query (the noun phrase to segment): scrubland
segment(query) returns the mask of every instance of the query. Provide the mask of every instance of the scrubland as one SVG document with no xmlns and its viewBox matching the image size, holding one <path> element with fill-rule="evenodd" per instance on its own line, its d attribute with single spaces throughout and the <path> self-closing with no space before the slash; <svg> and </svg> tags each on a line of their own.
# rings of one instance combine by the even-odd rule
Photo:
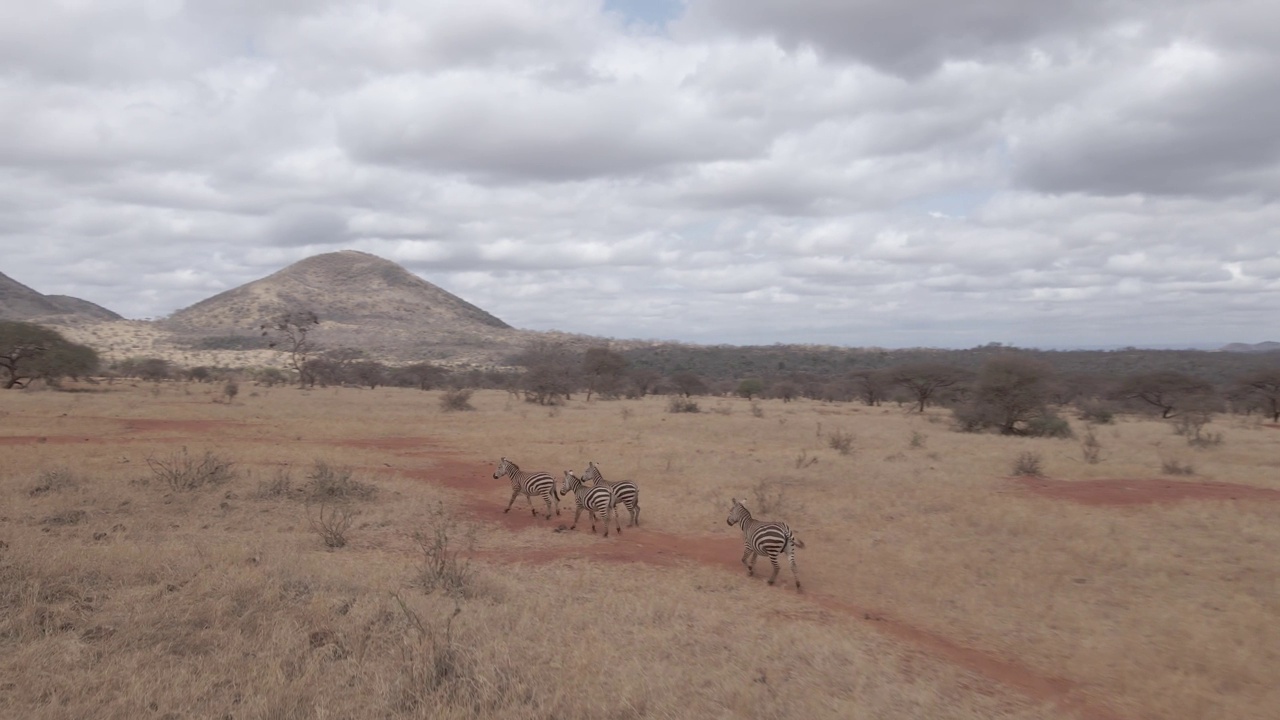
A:
<svg viewBox="0 0 1280 720">
<path fill-rule="evenodd" d="M 136 383 L 0 393 L 0 717 L 29 718 L 783 718 L 1274 718 L 1280 699 L 1280 501 L 1267 498 L 1163 501 L 1159 485 L 1123 506 L 1049 498 L 1010 475 L 1020 453 L 1034 452 L 1053 481 L 1164 479 L 1163 486 L 1222 482 L 1280 492 L 1280 430 L 1252 418 L 1217 418 L 1221 444 L 1193 448 L 1164 421 L 1130 417 L 1094 428 L 1101 461 L 1086 463 L 1081 442 L 957 433 L 944 409 L 918 414 L 891 407 L 697 397 L 699 413 L 669 413 L 666 398 L 537 406 L 496 390 L 475 393 L 472 412 L 444 412 L 439 391 L 243 388 L 233 403 L 210 384 Z M 642 526 L 606 540 L 591 533 L 586 518 L 571 532 L 572 498 L 562 499 L 560 517 L 533 518 L 523 497 L 504 515 L 510 485 L 491 476 L 500 455 L 556 476 L 595 460 L 608 479 L 632 479 L 641 486 Z M 797 553 L 805 590 L 797 594 L 785 564 L 776 587 L 742 570 L 740 532 L 724 523 L 733 496 L 761 517 L 787 520 L 808 546 Z M 165 469 L 196 469 L 208 458 L 221 470 L 196 488 L 165 480 Z M 321 523 L 338 516 L 342 543 L 326 542 Z"/>
</svg>

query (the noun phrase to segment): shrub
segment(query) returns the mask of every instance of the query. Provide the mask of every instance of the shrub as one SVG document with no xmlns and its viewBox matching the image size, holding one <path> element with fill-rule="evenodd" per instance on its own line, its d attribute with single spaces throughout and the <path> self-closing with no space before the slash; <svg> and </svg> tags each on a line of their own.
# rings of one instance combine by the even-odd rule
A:
<svg viewBox="0 0 1280 720">
<path fill-rule="evenodd" d="M 1195 475 L 1194 467 L 1188 462 L 1184 463 L 1176 459 L 1167 459 L 1162 461 L 1162 470 L 1165 474 L 1183 476 Z"/>
<path fill-rule="evenodd" d="M 923 448 L 928 437 L 921 432 L 913 430 L 910 438 L 909 445 L 912 448 Z"/>
<path fill-rule="evenodd" d="M 838 430 L 833 430 L 827 437 L 829 447 L 837 451 L 842 455 L 848 455 L 852 452 L 854 438 L 852 434 Z"/>
<path fill-rule="evenodd" d="M 674 396 L 669 399 L 667 410 L 670 413 L 700 413 L 700 408 L 697 402 L 688 398 Z"/>
<path fill-rule="evenodd" d="M 1033 437 L 1043 437 L 1065 439 L 1073 438 L 1075 434 L 1067 420 L 1053 412 L 1047 410 L 1028 420 L 1023 434 Z"/>
<path fill-rule="evenodd" d="M 1082 442 L 1082 452 L 1085 462 L 1092 464 L 1096 464 L 1101 461 L 1101 454 L 1102 446 L 1095 434 L 1092 427 L 1089 427 Z"/>
<path fill-rule="evenodd" d="M 277 468 L 273 477 L 270 481 L 260 481 L 255 496 L 260 499 L 286 497 L 293 492 L 291 472 L 286 468 Z"/>
<path fill-rule="evenodd" d="M 377 487 L 370 483 L 360 482 L 352 477 L 352 469 L 348 467 L 333 467 L 322 461 L 317 460 L 308 476 L 308 495 L 314 499 L 371 499 L 376 493 Z"/>
<path fill-rule="evenodd" d="M 758 402 L 753 401 L 751 403 L 751 413 L 753 417 L 760 418 L 764 418 L 764 413 L 763 409 Z"/>
<path fill-rule="evenodd" d="M 227 482 L 236 477 L 233 463 L 208 451 L 200 458 L 191 457 L 185 446 L 179 451 L 162 458 L 148 455 L 146 462 L 155 478 L 164 482 L 171 490 L 178 491 L 196 490 L 206 485 L 219 485 Z"/>
<path fill-rule="evenodd" d="M 228 404 L 232 402 L 239 392 L 239 388 L 238 383 L 233 380 L 230 380 L 224 385 L 223 392 L 227 399 Z"/>
<path fill-rule="evenodd" d="M 1096 402 L 1082 404 L 1079 411 L 1079 419 L 1092 424 L 1110 424 L 1114 422 L 1115 412 L 1112 406 L 1106 403 Z"/>
<path fill-rule="evenodd" d="M 1024 451 L 1016 457 L 1013 467 L 1014 476 L 1039 477 L 1043 475 L 1042 468 L 1042 459 L 1038 452 L 1031 451 Z"/>
<path fill-rule="evenodd" d="M 441 409 L 446 412 L 465 411 L 473 411 L 476 409 L 469 403 L 473 393 L 472 389 L 463 389 L 459 388 L 447 390 L 441 397 L 440 402 Z"/>
<path fill-rule="evenodd" d="M 326 501 L 322 501 L 317 504 L 317 510 L 312 513 L 312 505 L 308 503 L 306 512 L 309 525 L 321 538 L 328 548 L 341 548 L 347 544 L 346 532 L 350 527 L 357 513 L 344 503 L 330 503 Z"/>
<path fill-rule="evenodd" d="M 67 467 L 60 467 L 41 471 L 34 486 L 29 491 L 30 496 L 36 496 L 48 493 L 74 489 L 79 486 L 79 480 Z"/>
<path fill-rule="evenodd" d="M 436 509 L 430 513 L 429 530 L 415 532 L 413 537 L 421 552 L 421 562 L 419 566 L 418 581 L 426 592 L 430 593 L 438 589 L 452 598 L 469 597 L 472 591 L 471 582 L 473 573 L 469 560 L 463 558 L 455 543 L 462 534 L 467 551 L 474 545 L 474 528 L 460 534 L 455 522 L 444 509 L 443 504 L 438 504 Z"/>
</svg>

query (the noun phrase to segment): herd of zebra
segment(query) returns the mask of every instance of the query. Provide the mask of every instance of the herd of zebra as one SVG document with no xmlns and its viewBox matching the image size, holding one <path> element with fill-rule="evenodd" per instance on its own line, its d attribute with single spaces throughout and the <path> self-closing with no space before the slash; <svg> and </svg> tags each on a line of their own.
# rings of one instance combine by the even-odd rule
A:
<svg viewBox="0 0 1280 720">
<path fill-rule="evenodd" d="M 597 514 L 603 519 L 604 537 L 609 536 L 609 516 L 613 514 L 617 533 L 622 533 L 617 507 L 620 503 L 630 514 L 628 527 L 639 526 L 639 488 L 631 481 L 607 482 L 593 460 L 589 462 L 581 477 L 566 469 L 559 489 L 551 473 L 522 471 L 512 460 L 502 457 L 492 478 L 508 477 L 513 491 L 504 513 L 509 512 L 518 495 L 525 495 L 534 518 L 538 515 L 533 503 L 534 496 L 542 497 L 546 505 L 546 519 L 550 520 L 554 499 L 556 516 L 560 514 L 559 498 L 574 493 L 576 508 L 573 523 L 569 528 L 574 530 L 583 510 L 588 513 L 595 533 Z M 754 575 L 754 564 L 759 555 L 767 555 L 774 569 L 767 583 L 773 586 L 780 571 L 779 556 L 786 552 L 797 590 L 800 586 L 794 550 L 806 547 L 785 522 L 756 520 L 740 501 L 733 497 L 727 521 L 728 526 L 738 524 L 743 532 L 744 552 L 741 561 L 750 575 Z"/>
</svg>

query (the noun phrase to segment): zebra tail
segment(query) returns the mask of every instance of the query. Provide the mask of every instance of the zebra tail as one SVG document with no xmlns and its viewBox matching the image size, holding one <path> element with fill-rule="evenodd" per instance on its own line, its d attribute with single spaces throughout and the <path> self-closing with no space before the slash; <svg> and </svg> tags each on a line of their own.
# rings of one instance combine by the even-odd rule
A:
<svg viewBox="0 0 1280 720">
<path fill-rule="evenodd" d="M 790 541 L 796 548 L 803 549 L 805 548 L 805 544 L 798 538 L 793 535 L 790 536 Z"/>
</svg>

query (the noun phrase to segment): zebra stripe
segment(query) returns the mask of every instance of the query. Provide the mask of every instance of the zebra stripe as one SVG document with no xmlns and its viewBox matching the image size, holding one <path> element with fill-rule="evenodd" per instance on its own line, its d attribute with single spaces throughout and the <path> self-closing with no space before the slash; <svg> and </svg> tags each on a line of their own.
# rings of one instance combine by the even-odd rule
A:
<svg viewBox="0 0 1280 720">
<path fill-rule="evenodd" d="M 596 532 L 595 520 L 598 512 L 603 519 L 604 536 L 608 538 L 609 532 L 608 522 L 610 511 L 615 506 L 615 499 L 612 492 L 608 488 L 599 486 L 587 488 L 582 479 L 573 474 L 571 470 L 565 470 L 561 491 L 566 496 L 571 492 L 575 495 L 576 509 L 573 523 L 569 529 L 574 529 L 582 511 L 587 510 L 592 522 L 592 532 Z M 619 520 L 615 514 L 618 534 L 622 532 Z"/>
<path fill-rule="evenodd" d="M 728 525 L 740 524 L 744 539 L 744 553 L 741 561 L 747 567 L 749 576 L 754 575 L 754 564 L 758 555 L 768 555 L 773 567 L 773 572 L 767 583 L 773 585 L 780 571 L 778 556 L 784 552 L 788 554 L 791 568 L 797 589 L 801 588 L 795 557 L 795 548 L 805 548 L 804 543 L 797 538 L 786 523 L 778 521 L 759 521 L 754 519 L 746 507 L 735 498 L 727 520 Z"/>
<path fill-rule="evenodd" d="M 636 484 L 630 481 L 606 482 L 598 468 L 593 461 L 590 461 L 581 481 L 594 485 L 609 488 L 614 495 L 615 503 L 621 502 L 628 510 L 630 517 L 629 527 L 638 526 L 640 509 L 638 488 Z"/>
<path fill-rule="evenodd" d="M 515 463 L 503 457 L 497 467 L 493 475 L 494 480 L 506 476 L 510 479 L 512 494 L 504 513 L 509 512 L 518 494 L 524 494 L 528 500 L 532 515 L 537 518 L 537 512 L 533 505 L 532 497 L 536 495 L 544 499 L 547 509 L 546 519 L 551 519 L 552 497 L 556 502 L 556 514 L 560 515 L 559 502 L 560 497 L 557 493 L 554 478 L 547 472 L 522 472 Z"/>
</svg>

